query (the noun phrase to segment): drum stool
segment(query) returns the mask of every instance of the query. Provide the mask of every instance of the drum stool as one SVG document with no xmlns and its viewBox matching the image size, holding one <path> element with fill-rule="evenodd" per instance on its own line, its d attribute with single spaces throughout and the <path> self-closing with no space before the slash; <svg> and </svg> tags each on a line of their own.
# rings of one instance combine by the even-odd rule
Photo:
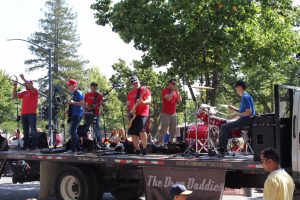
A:
<svg viewBox="0 0 300 200">
<path fill-rule="evenodd" d="M 249 148 L 250 152 L 250 155 L 253 155 L 254 153 L 253 148 L 252 148 L 250 143 L 250 139 L 249 135 L 253 134 L 252 133 L 252 126 L 245 126 L 238 129 L 242 130 L 241 131 L 243 140 L 244 140 L 244 144 L 243 145 L 239 145 L 238 149 L 237 149 L 234 151 L 232 156 L 235 156 L 236 153 L 241 152 L 241 150 L 242 150 L 244 146 L 245 148 L 244 155 L 246 155 L 248 151 Z"/>
</svg>

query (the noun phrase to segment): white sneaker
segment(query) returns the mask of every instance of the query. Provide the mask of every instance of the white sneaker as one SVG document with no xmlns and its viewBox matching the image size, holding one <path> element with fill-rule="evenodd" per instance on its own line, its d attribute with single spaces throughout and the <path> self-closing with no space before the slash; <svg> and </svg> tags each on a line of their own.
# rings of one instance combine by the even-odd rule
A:
<svg viewBox="0 0 300 200">
<path fill-rule="evenodd" d="M 71 150 L 69 150 L 63 153 L 69 154 L 73 154 L 74 152 Z"/>
</svg>

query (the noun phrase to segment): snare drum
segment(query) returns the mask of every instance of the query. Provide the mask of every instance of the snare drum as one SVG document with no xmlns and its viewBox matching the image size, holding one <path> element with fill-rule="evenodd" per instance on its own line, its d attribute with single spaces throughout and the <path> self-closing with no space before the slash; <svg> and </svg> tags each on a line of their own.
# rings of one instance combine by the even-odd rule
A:
<svg viewBox="0 0 300 200">
<path fill-rule="evenodd" d="M 228 121 L 226 119 L 220 118 L 215 116 L 211 116 L 209 122 L 210 120 L 210 125 L 215 125 L 213 126 L 222 127 L 220 126 L 224 124 Z"/>
</svg>

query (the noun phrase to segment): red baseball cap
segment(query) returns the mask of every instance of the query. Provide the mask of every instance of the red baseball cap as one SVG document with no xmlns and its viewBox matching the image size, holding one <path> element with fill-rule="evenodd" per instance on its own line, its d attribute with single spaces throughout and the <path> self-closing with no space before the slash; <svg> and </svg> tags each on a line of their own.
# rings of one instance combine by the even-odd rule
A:
<svg viewBox="0 0 300 200">
<path fill-rule="evenodd" d="M 75 79 L 71 79 L 67 81 L 66 84 L 67 86 L 72 85 L 73 85 L 77 86 L 78 84 L 78 83 Z"/>
</svg>

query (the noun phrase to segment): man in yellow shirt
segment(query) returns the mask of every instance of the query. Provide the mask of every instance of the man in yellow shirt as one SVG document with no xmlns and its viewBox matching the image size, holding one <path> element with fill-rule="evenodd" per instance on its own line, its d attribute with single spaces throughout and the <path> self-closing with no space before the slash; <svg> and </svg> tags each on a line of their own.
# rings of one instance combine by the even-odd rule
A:
<svg viewBox="0 0 300 200">
<path fill-rule="evenodd" d="M 279 160 L 279 156 L 275 151 L 274 149 L 268 148 L 262 151 L 260 156 L 261 158 L 261 163 L 265 171 L 269 173 L 269 174 L 264 184 L 264 188 L 263 199 L 266 200 L 292 200 L 293 198 L 294 187 L 295 187 L 293 180 L 289 174 L 283 169 L 280 167 Z"/>
</svg>

